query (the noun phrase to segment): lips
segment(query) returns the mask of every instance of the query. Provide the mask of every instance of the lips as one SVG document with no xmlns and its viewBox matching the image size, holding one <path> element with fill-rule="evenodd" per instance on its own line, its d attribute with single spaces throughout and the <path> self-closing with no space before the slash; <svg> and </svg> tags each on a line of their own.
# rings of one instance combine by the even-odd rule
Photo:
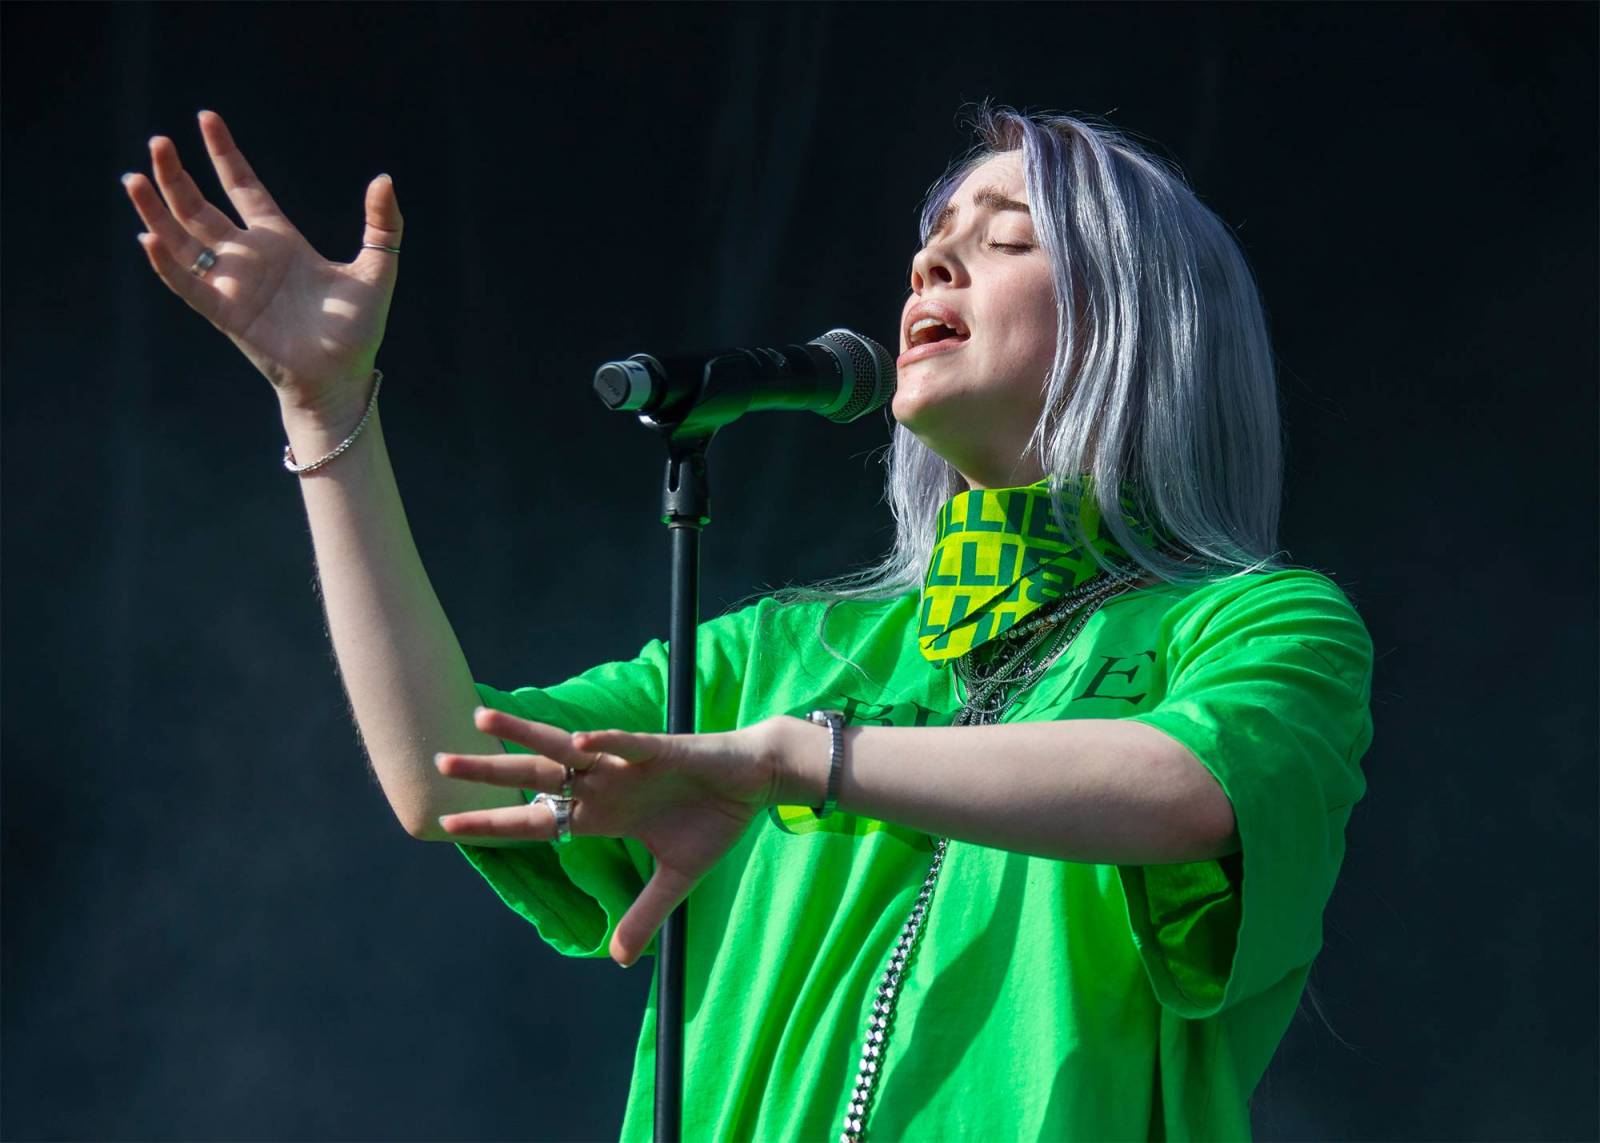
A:
<svg viewBox="0 0 1600 1143">
<path fill-rule="evenodd" d="M 912 346 L 912 328 L 927 318 L 935 321 L 955 331 L 956 335 L 962 338 L 970 337 L 970 330 L 959 312 L 944 303 L 928 299 L 924 299 L 911 307 L 904 315 L 902 333 L 905 344 Z"/>
<path fill-rule="evenodd" d="M 954 308 L 926 297 L 910 308 L 901 326 L 901 339 L 908 349 L 895 361 L 897 367 L 960 348 L 973 336 L 964 319 Z"/>
<path fill-rule="evenodd" d="M 959 350 L 967 344 L 967 338 L 949 338 L 940 341 L 936 341 L 913 347 L 900 355 L 895 362 L 898 369 L 931 356 Z"/>
<path fill-rule="evenodd" d="M 901 328 L 901 339 L 908 349 L 893 362 L 897 367 L 958 349 L 966 344 L 973 334 L 960 313 L 940 301 L 926 298 L 909 308 Z M 932 322 L 937 322 L 945 328 L 941 332 Z M 927 340 L 930 335 L 934 336 L 933 342 Z"/>
</svg>

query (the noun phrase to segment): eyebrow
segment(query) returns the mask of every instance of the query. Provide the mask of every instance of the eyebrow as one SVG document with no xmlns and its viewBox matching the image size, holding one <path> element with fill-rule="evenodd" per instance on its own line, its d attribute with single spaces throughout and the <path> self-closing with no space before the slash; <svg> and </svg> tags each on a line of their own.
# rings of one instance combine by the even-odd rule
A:
<svg viewBox="0 0 1600 1143">
<path fill-rule="evenodd" d="M 1006 197 L 997 186 L 987 185 L 978 189 L 974 196 L 974 201 L 977 206 L 987 208 L 993 211 L 1017 211 L 1032 215 L 1028 204 Z M 958 212 L 958 208 L 953 201 L 947 203 L 935 217 L 929 231 L 930 236 L 942 230 L 946 224 L 952 222 Z"/>
</svg>

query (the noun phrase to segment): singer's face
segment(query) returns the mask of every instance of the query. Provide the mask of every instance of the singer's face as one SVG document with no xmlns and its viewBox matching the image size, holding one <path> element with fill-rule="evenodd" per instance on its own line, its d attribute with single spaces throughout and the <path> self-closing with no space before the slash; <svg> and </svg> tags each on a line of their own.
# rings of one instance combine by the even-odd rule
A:
<svg viewBox="0 0 1600 1143">
<path fill-rule="evenodd" d="M 1033 460 L 1021 465 L 1021 453 L 1042 411 L 1044 383 L 1054 358 L 1057 329 L 1054 289 L 1047 255 L 1039 245 L 1029 212 L 1021 152 L 1009 152 L 986 161 L 967 176 L 948 203 L 943 218 L 912 262 L 911 290 L 902 311 L 896 391 L 891 408 L 895 418 L 959 470 L 972 487 L 1012 487 L 1036 481 L 1044 475 Z M 951 337 L 949 328 L 912 329 L 926 315 L 950 324 L 965 337 Z"/>
</svg>

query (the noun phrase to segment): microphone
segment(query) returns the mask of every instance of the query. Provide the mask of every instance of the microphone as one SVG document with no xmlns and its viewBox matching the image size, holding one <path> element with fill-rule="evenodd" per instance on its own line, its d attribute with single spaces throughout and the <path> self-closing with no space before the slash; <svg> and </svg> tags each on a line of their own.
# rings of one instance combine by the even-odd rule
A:
<svg viewBox="0 0 1600 1143">
<path fill-rule="evenodd" d="M 667 355 L 640 354 L 601 365 L 594 375 L 595 392 L 610 409 L 639 412 L 641 421 L 653 426 L 676 424 L 679 434 L 708 434 L 748 412 L 775 410 L 813 411 L 835 423 L 847 423 L 882 407 L 894 394 L 896 382 L 894 358 L 879 342 L 841 327 L 829 331 L 803 345 Z"/>
</svg>

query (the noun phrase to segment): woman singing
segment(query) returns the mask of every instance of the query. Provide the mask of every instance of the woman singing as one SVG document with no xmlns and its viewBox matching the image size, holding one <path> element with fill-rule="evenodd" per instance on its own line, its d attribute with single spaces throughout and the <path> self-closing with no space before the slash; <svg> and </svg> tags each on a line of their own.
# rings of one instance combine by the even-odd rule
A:
<svg viewBox="0 0 1600 1143">
<path fill-rule="evenodd" d="M 1280 562 L 1281 426 L 1265 316 L 1250 270 L 1230 232 L 1168 166 L 1108 126 L 981 107 L 976 148 L 935 184 L 924 206 L 902 319 L 886 483 L 896 540 L 881 564 L 862 574 L 768 594 L 699 626 L 699 734 L 665 735 L 667 653 L 661 640 L 563 682 L 505 690 L 474 681 L 415 551 L 383 445 L 374 366 L 396 277 L 403 227 L 392 183 L 382 176 L 367 189 L 364 249 L 352 264 L 322 260 L 280 213 L 213 112 L 199 117 L 209 155 L 245 229 L 204 201 L 164 137 L 151 140 L 155 184 L 127 177 L 151 265 L 164 282 L 233 339 L 275 386 L 312 529 L 330 631 L 363 740 L 392 807 L 415 838 L 450 842 L 559 953 L 636 963 L 674 907 L 687 900 L 684 1139 L 1067 1140 L 1249 1138 L 1248 1102 L 1304 992 L 1369 747 L 1372 644 L 1360 616 L 1331 578 Z M 651 1137 L 656 997 L 651 987 L 621 1137 Z"/>
</svg>

